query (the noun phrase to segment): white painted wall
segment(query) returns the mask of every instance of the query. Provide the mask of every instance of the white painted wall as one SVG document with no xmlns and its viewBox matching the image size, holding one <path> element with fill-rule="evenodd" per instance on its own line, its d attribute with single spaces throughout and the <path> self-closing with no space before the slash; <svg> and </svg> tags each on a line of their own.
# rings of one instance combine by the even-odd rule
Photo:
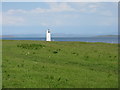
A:
<svg viewBox="0 0 120 90">
<path fill-rule="evenodd" d="M 47 30 L 46 33 L 46 41 L 51 41 L 51 35 L 50 30 Z"/>
</svg>

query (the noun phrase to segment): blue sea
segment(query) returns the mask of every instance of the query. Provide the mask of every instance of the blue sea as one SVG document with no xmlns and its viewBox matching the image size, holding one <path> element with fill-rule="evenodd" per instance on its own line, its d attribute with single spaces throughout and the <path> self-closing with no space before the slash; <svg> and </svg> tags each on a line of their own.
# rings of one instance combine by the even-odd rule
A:
<svg viewBox="0 0 120 90">
<path fill-rule="evenodd" d="M 118 37 L 52 37 L 52 41 L 74 41 L 87 42 L 98 42 L 111 43 L 118 43 Z M 19 37 L 15 38 L 1 38 L 4 40 L 34 40 L 45 41 L 45 38 L 39 38 L 35 37 L 37 38 L 33 37 Z"/>
</svg>

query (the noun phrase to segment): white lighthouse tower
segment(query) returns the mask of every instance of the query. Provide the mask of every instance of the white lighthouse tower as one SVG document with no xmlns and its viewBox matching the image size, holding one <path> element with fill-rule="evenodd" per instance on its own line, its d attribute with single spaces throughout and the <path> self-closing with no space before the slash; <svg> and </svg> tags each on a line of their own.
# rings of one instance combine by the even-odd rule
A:
<svg viewBox="0 0 120 90">
<path fill-rule="evenodd" d="M 49 28 L 46 32 L 46 41 L 51 41 L 51 34 Z"/>
</svg>

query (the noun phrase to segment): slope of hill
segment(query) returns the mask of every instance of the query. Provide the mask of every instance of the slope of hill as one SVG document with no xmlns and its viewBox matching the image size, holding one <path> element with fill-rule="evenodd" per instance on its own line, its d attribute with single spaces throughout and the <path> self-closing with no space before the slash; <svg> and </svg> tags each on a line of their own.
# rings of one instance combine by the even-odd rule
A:
<svg viewBox="0 0 120 90">
<path fill-rule="evenodd" d="M 36 41 L 12 40 L 3 40 L 3 50 L 2 54 L 3 54 L 2 58 L 3 80 L 2 88 L 117 88 L 118 86 L 118 46 L 117 44 L 97 43 L 74 42 L 54 42 Z"/>
</svg>

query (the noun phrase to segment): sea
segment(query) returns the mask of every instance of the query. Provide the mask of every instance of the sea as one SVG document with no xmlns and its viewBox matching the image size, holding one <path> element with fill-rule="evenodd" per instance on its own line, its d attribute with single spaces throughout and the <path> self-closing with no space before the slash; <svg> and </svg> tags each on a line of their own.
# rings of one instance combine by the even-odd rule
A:
<svg viewBox="0 0 120 90">
<path fill-rule="evenodd" d="M 52 37 L 52 41 L 73 41 L 86 42 L 97 42 L 110 43 L 119 43 L 118 38 L 119 37 Z M 16 37 L 12 38 L 14 37 L 9 38 L 11 37 L 7 38 L 9 37 L 5 37 L 1 39 L 4 40 L 32 40 L 41 41 L 45 41 L 45 38 L 43 37 L 38 37 L 40 38 L 36 37 Z"/>
</svg>

